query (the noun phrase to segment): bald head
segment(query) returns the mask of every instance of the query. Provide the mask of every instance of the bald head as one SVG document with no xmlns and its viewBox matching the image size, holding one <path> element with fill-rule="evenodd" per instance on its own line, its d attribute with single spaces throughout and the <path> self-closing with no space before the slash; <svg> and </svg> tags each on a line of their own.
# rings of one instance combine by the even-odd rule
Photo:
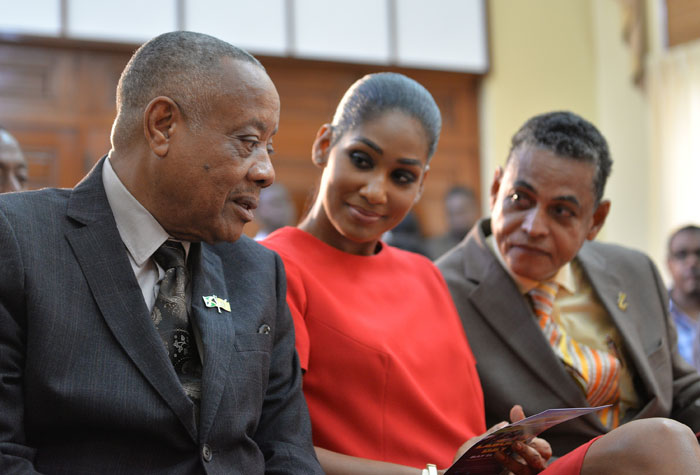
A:
<svg viewBox="0 0 700 475">
<path fill-rule="evenodd" d="M 125 148 L 132 140 L 143 136 L 143 113 L 150 101 L 159 96 L 169 97 L 179 106 L 181 115 L 196 129 L 201 126 L 204 117 L 217 97 L 223 69 L 221 60 L 228 58 L 253 64 L 263 69 L 258 60 L 245 51 L 221 40 L 205 34 L 183 31 L 178 31 L 163 34 L 147 42 L 136 51 L 122 73 L 117 88 L 117 117 L 112 130 L 112 145 L 114 149 Z"/>
<path fill-rule="evenodd" d="M 0 193 L 17 191 L 21 191 L 25 189 L 27 180 L 27 164 L 19 145 L 16 139 L 5 129 L 0 126 Z"/>
</svg>

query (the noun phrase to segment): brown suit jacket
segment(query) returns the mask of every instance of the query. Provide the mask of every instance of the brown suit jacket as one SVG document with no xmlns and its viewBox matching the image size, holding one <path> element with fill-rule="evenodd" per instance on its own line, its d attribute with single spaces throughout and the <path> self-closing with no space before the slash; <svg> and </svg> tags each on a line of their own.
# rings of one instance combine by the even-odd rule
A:
<svg viewBox="0 0 700 475">
<path fill-rule="evenodd" d="M 522 404 L 526 414 L 533 414 L 554 407 L 586 407 L 587 403 L 583 394 L 553 352 L 536 323 L 530 305 L 520 293 L 516 284 L 487 246 L 485 240 L 491 232 L 489 219 L 480 221 L 460 244 L 437 261 L 451 292 L 475 357 L 484 392 L 487 425 L 506 420 L 513 404 Z M 586 242 L 578 254 L 577 258 L 596 293 L 620 332 L 628 359 L 633 366 L 635 385 L 643 406 L 626 414 L 623 423 L 637 418 L 670 417 L 688 425 L 696 432 L 700 431 L 700 374 L 684 362 L 677 351 L 675 329 L 669 318 L 666 291 L 656 268 L 646 255 L 623 247 L 595 242 Z M 595 415 L 588 415 L 554 427 L 544 434 L 552 446 L 555 455 L 560 456 L 606 431 Z M 627 295 L 627 306 L 623 309 L 618 306 L 618 296 L 621 291 Z"/>
</svg>

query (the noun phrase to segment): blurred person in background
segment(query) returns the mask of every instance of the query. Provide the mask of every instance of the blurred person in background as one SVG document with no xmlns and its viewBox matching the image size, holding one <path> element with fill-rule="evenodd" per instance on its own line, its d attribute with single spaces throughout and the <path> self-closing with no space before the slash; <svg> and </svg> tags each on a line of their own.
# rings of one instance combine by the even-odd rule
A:
<svg viewBox="0 0 700 475">
<path fill-rule="evenodd" d="M 420 228 L 419 220 L 414 212 L 410 211 L 402 221 L 392 229 L 384 234 L 382 238 L 389 245 L 426 256 L 428 256 L 428 252 L 425 239 Z"/>
<path fill-rule="evenodd" d="M 668 245 L 667 266 L 672 278 L 672 285 L 669 291 L 669 309 L 677 329 L 678 337 L 678 348 L 681 355 L 687 361 L 700 370 L 700 227 L 696 225 L 687 225 L 675 231 L 669 238 Z"/>
<path fill-rule="evenodd" d="M 26 189 L 26 185 L 28 178 L 28 166 L 17 140 L 12 136 L 8 130 L 0 125 L 0 193 L 22 191 Z"/>
<path fill-rule="evenodd" d="M 287 188 L 283 185 L 279 183 L 275 183 L 270 186 L 261 190 L 258 207 L 255 211 L 255 219 L 259 226 L 259 230 L 253 239 L 260 240 L 264 238 L 273 231 L 282 227 L 294 225 L 296 221 L 296 211 Z"/>
<path fill-rule="evenodd" d="M 444 200 L 445 212 L 447 220 L 448 228 L 447 232 L 428 241 L 428 251 L 429 255 L 432 259 L 436 259 L 455 246 L 464 238 L 480 216 L 479 204 L 475 193 L 471 188 L 461 185 L 455 185 L 446 192 Z"/>
</svg>

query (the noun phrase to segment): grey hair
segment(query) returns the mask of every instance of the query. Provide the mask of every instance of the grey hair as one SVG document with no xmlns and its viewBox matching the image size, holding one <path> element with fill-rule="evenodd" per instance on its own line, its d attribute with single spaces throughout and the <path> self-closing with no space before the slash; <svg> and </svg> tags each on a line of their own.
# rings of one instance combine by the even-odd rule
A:
<svg viewBox="0 0 700 475">
<path fill-rule="evenodd" d="M 146 105 L 154 98 L 160 96 L 167 96 L 176 102 L 182 113 L 194 129 L 201 127 L 204 116 L 211 106 L 217 87 L 222 58 L 226 57 L 254 64 L 264 69 L 259 61 L 247 52 L 226 42 L 205 34 L 185 31 L 176 31 L 162 34 L 143 44 L 133 55 L 122 73 L 118 84 L 116 97 L 117 115 L 112 134 L 112 141 L 126 139 L 142 127 L 140 119 Z"/>
<path fill-rule="evenodd" d="M 518 131 L 512 138 L 508 161 L 516 149 L 524 145 L 532 146 L 548 150 L 559 156 L 590 162 L 596 167 L 596 173 L 593 181 L 594 195 L 598 205 L 603 198 L 604 189 L 612 167 L 612 161 L 606 140 L 595 126 L 581 117 L 571 112 L 565 111 L 557 111 L 541 114 L 530 118 Z"/>
</svg>

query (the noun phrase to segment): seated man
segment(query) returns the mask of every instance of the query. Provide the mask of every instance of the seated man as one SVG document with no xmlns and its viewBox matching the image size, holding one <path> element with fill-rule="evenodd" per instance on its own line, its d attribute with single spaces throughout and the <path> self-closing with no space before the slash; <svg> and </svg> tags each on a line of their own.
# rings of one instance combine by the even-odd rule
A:
<svg viewBox="0 0 700 475">
<path fill-rule="evenodd" d="M 550 408 L 612 405 L 608 408 L 557 426 L 542 435 L 551 443 L 554 455 L 559 456 L 625 422 L 649 417 L 670 417 L 690 426 L 696 433 L 700 428 L 700 375 L 677 354 L 675 330 L 669 318 L 667 295 L 655 266 L 646 255 L 622 247 L 592 241 L 603 226 L 611 204 L 603 198 L 604 187 L 612 165 L 605 139 L 594 126 L 571 112 L 554 112 L 533 117 L 515 134 L 505 168 L 498 168 L 491 186 L 491 218 L 480 221 L 464 240 L 437 262 L 447 282 L 478 363 L 477 368 L 483 386 L 487 425 L 503 420 L 513 404 L 521 404 L 528 415 Z"/>
<path fill-rule="evenodd" d="M 10 134 L 8 130 L 0 126 L 0 193 L 19 191 L 24 191 L 28 179 L 27 172 L 27 163 L 18 143 L 16 139 Z"/>
<path fill-rule="evenodd" d="M 694 365 L 696 369 L 700 370 L 700 227 L 693 225 L 688 225 L 677 230 L 669 237 L 668 246 L 667 265 L 672 278 L 672 286 L 669 292 L 669 309 L 678 333 L 678 345 L 679 351 L 686 361 Z"/>
<path fill-rule="evenodd" d="M 310 423 L 301 388 L 301 374 L 294 347 L 293 324 L 285 302 L 286 287 L 282 263 L 277 255 L 241 235 L 244 224 L 252 219 L 261 188 L 271 185 L 275 175 L 268 155 L 279 118 L 279 96 L 261 64 L 247 52 L 207 35 L 173 31 L 149 41 L 136 52 L 122 74 L 117 91 L 117 116 L 112 132 L 112 149 L 73 190 L 53 189 L 0 195 L 0 465 L 2 473 L 196 474 L 322 473 L 311 444 Z"/>
</svg>

